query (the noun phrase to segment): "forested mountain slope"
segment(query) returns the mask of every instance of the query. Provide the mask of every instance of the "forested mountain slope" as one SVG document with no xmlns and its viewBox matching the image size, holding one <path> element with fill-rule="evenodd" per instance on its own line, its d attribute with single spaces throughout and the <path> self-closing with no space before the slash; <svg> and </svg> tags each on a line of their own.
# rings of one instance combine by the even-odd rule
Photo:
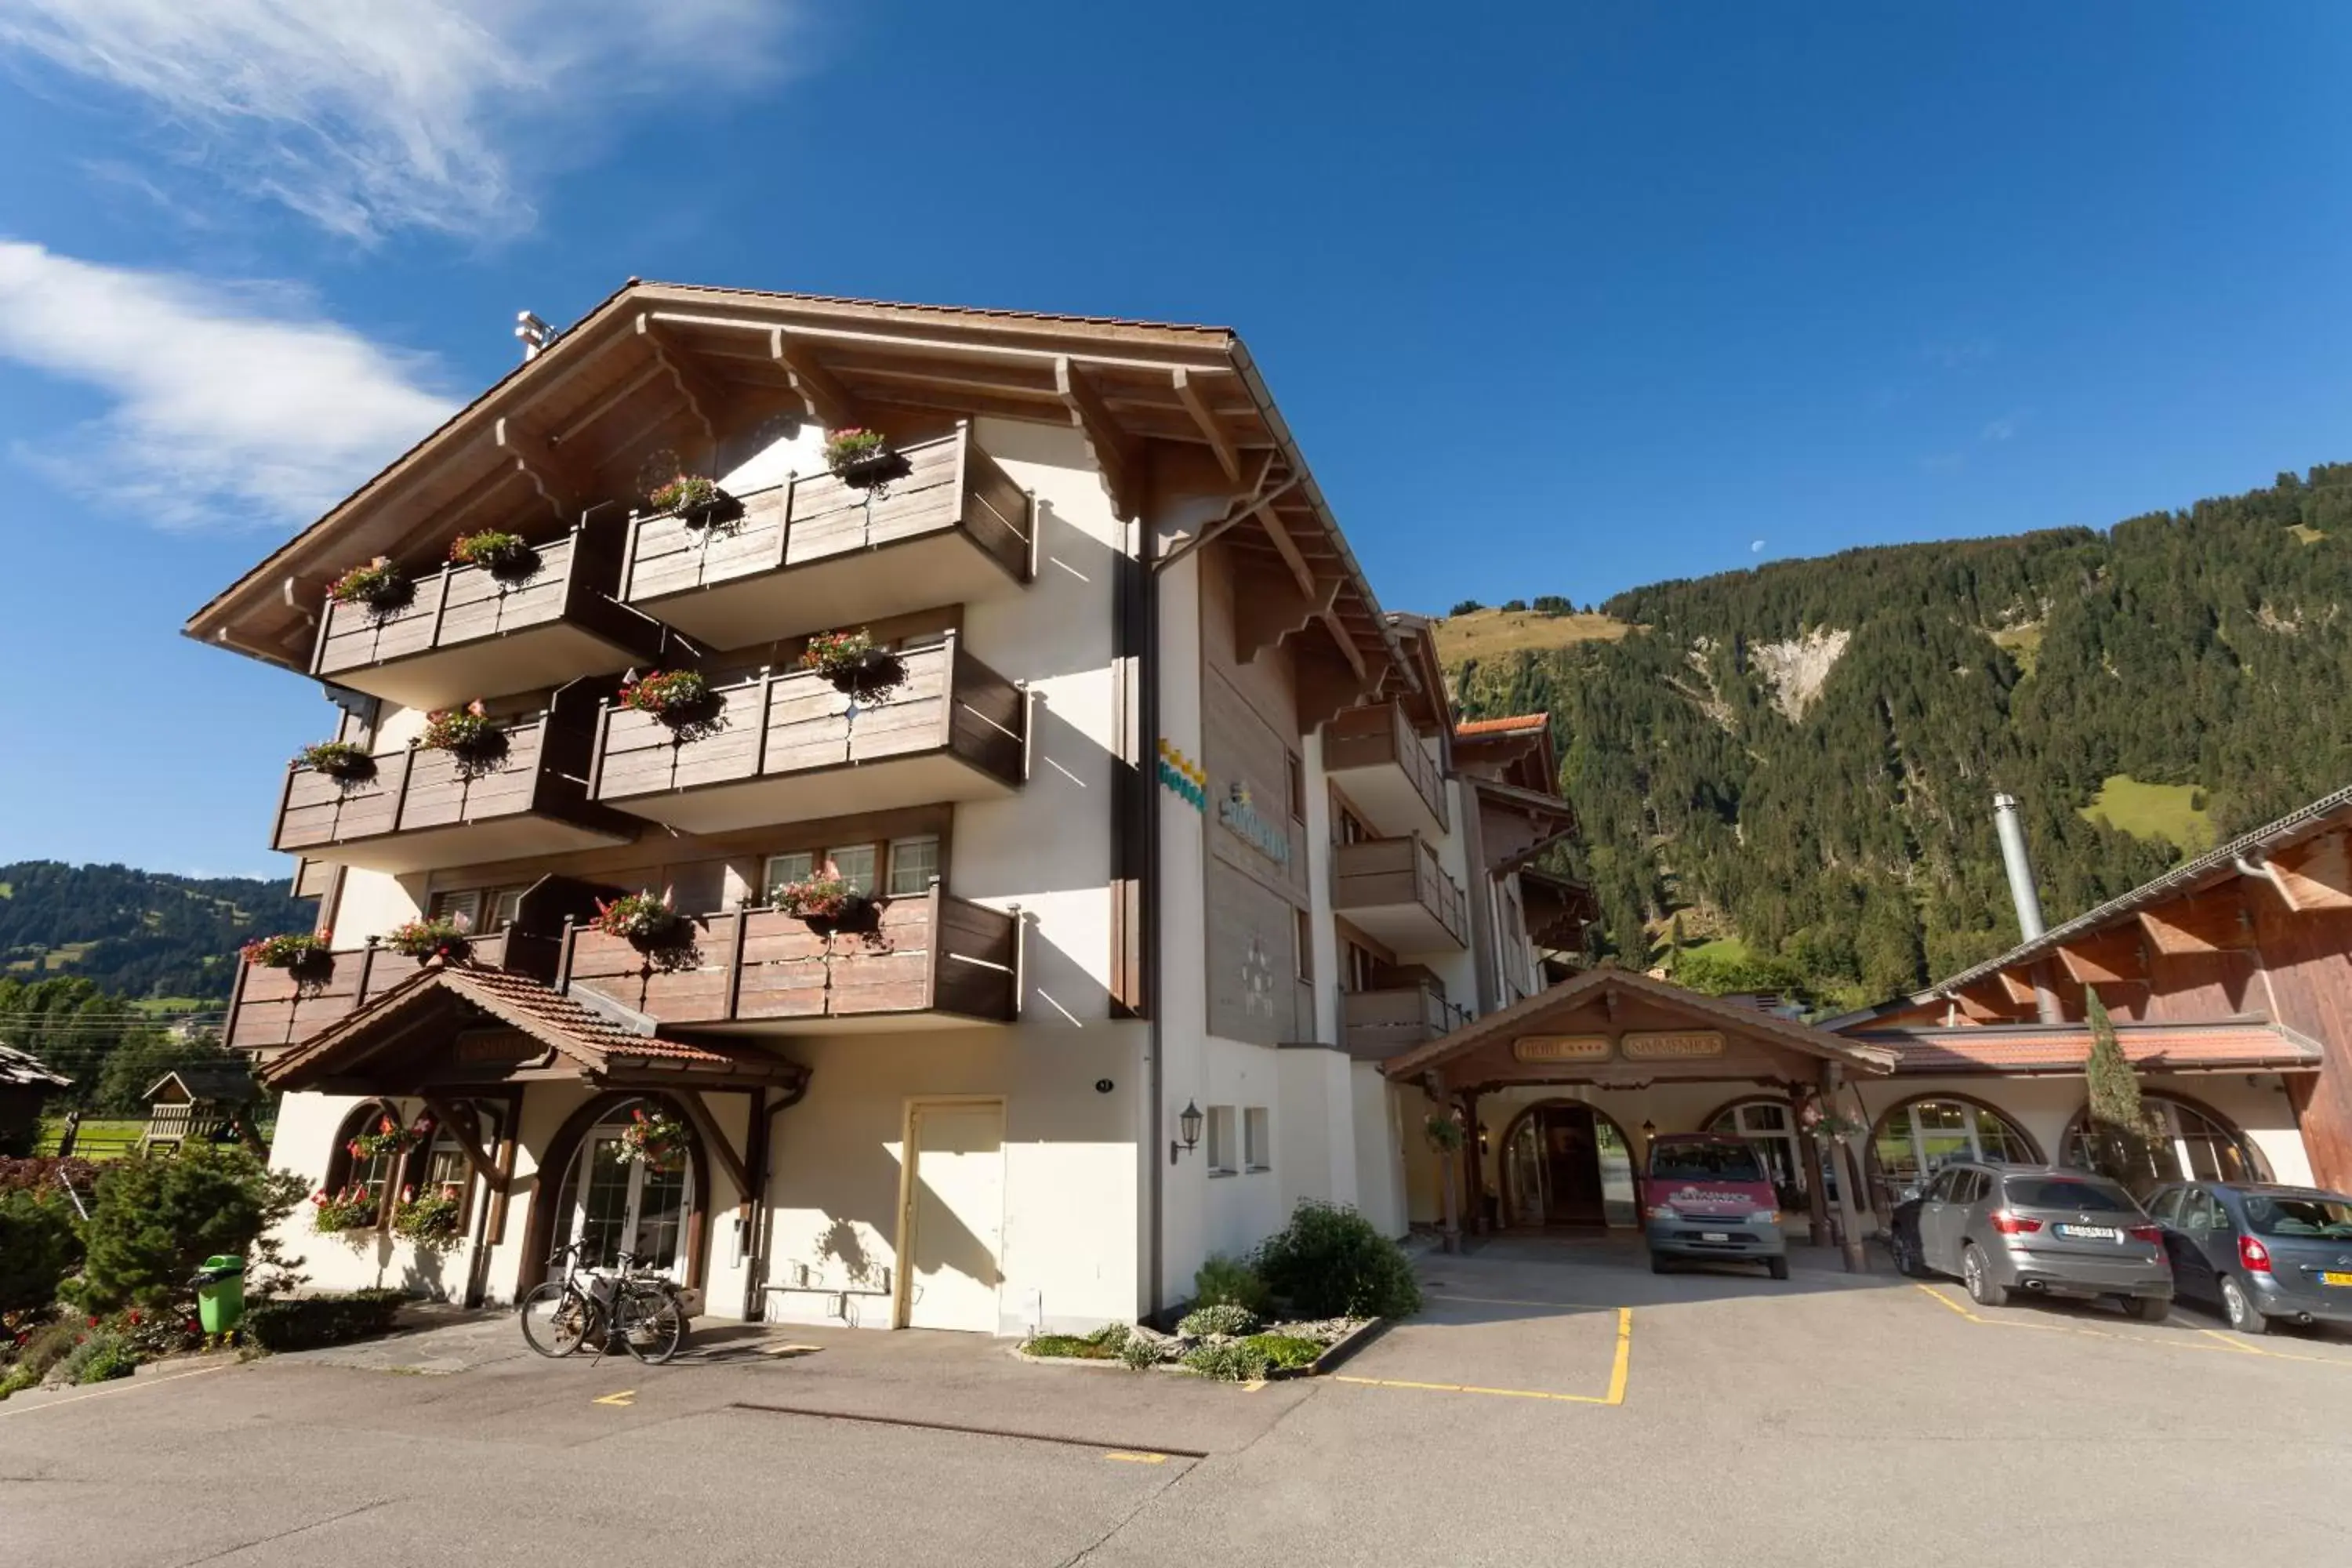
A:
<svg viewBox="0 0 2352 1568">
<path fill-rule="evenodd" d="M 290 899 L 286 881 L 238 878 L 194 879 L 111 865 L 69 866 L 52 860 L 0 865 L 0 973 L 28 982 L 53 974 L 89 980 L 115 995 L 224 1003 L 230 994 L 236 950 L 251 935 L 309 929 L 317 916 L 313 903 Z"/>
<path fill-rule="evenodd" d="M 1600 607 L 1633 628 L 1622 637 L 1465 660 L 1453 670 L 1468 716 L 1549 709 L 1562 736 L 1564 784 L 1585 826 L 1575 865 L 1602 901 L 1607 952 L 1686 965 L 1690 977 L 1720 987 L 1792 985 L 1828 1004 L 1880 999 L 1999 952 L 2018 938 L 1990 823 L 1990 796 L 2003 788 L 2023 799 L 2045 910 L 2053 922 L 2133 886 L 2177 859 L 2193 833 L 2236 833 L 2352 780 L 2352 466 L 2330 466 L 2248 494 L 2093 530 L 1868 550 L 1631 590 Z M 2116 776 L 2099 821 L 2084 814 Z"/>
</svg>

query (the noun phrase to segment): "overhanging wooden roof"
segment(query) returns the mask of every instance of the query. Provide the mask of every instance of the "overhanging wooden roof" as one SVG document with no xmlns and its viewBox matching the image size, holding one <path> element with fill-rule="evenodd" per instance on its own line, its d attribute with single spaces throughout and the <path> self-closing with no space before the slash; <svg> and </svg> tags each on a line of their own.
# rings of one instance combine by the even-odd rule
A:
<svg viewBox="0 0 2352 1568">
<path fill-rule="evenodd" d="M 1086 439 L 1118 514 L 1138 519 L 1155 495 L 1222 495 L 1238 510 L 1229 539 L 1253 567 L 1311 584 L 1340 650 L 1401 690 L 1419 683 L 1245 347 L 1229 329 L 632 281 L 198 611 L 186 625 L 188 635 L 292 668 L 306 668 L 314 613 L 328 581 L 376 554 L 435 563 L 461 527 L 570 527 L 590 506 L 631 503 L 644 494 L 649 461 L 705 463 L 722 442 L 780 418 L 878 427 L 903 440 L 957 416 L 982 415 L 1075 427 Z"/>
<path fill-rule="evenodd" d="M 1969 1026 L 1872 1031 L 1851 1037 L 1895 1051 L 1898 1075 L 1969 1075 L 1974 1074 L 2082 1076 L 2093 1041 L 2086 1026 Z M 2285 1026 L 2251 1020 L 2192 1025 L 2121 1025 L 2115 1027 L 2118 1045 L 2134 1067 L 2155 1071 L 2317 1071 L 2326 1054 L 2318 1042 Z"/>
<path fill-rule="evenodd" d="M 640 1032 L 525 976 L 483 966 L 428 966 L 260 1068 L 258 1077 L 269 1088 L 290 1090 L 363 1081 L 368 1092 L 416 1092 L 424 1088 L 437 1055 L 467 1020 L 499 1023 L 535 1041 L 583 1079 L 598 1084 L 640 1084 L 654 1078 L 715 1088 L 746 1084 L 803 1085 L 809 1069 L 753 1049 L 736 1053 Z"/>
<path fill-rule="evenodd" d="M 1392 1079 L 1411 1082 L 1433 1075 L 1453 1088 L 1515 1082 L 1645 1081 L 1661 1077 L 1691 1079 L 1780 1078 L 1795 1082 L 1790 1062 L 1835 1062 L 1864 1075 L 1883 1076 L 1895 1070 L 1895 1051 L 1605 964 L 1384 1062 L 1382 1071 Z M 1677 1029 L 1713 1032 L 1727 1037 L 1720 1058 L 1638 1058 L 1622 1049 L 1624 1036 Z M 1610 1038 L 1612 1048 L 1591 1058 L 1550 1058 L 1517 1048 L 1525 1039 Z"/>
</svg>

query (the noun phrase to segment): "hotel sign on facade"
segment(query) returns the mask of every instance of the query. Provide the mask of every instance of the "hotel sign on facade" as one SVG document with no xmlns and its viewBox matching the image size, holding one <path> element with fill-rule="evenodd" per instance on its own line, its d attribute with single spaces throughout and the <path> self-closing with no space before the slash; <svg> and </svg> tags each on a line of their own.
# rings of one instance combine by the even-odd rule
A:
<svg viewBox="0 0 2352 1568">
<path fill-rule="evenodd" d="M 1517 1062 L 1533 1064 L 1601 1063 L 1616 1058 L 1634 1061 L 1666 1061 L 1715 1058 L 1725 1054 L 1725 1037 L 1717 1031 L 1633 1031 L 1616 1037 L 1604 1035 L 1521 1036 L 1513 1042 L 1513 1054 Z"/>
</svg>

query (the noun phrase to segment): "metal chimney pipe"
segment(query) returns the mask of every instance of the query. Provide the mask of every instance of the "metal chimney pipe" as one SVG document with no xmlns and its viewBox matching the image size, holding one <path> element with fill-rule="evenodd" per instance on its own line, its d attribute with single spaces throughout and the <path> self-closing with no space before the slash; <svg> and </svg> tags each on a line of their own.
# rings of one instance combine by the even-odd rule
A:
<svg viewBox="0 0 2352 1568">
<path fill-rule="evenodd" d="M 2030 942 L 2044 934 L 2045 927 L 2031 868 L 2018 800 L 2008 793 L 1997 793 L 1993 798 L 1996 830 L 2022 938 Z"/>
<path fill-rule="evenodd" d="M 2029 942 L 2041 939 L 2046 929 L 2031 866 L 2017 798 L 2002 791 L 1994 795 L 1995 826 L 2022 939 Z M 2037 961 L 2032 971 L 2039 1022 L 2053 1026 L 2065 1021 L 2059 999 L 2048 978 L 2048 959 Z"/>
</svg>

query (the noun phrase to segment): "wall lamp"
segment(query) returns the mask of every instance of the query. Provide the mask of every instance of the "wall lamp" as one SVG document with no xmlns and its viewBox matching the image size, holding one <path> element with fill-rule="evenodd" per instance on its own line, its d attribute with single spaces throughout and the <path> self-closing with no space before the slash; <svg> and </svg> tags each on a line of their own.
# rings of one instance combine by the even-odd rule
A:
<svg viewBox="0 0 2352 1568">
<path fill-rule="evenodd" d="M 1180 1138 L 1170 1142 L 1171 1165 L 1178 1163 L 1180 1155 L 1196 1149 L 1200 1140 L 1203 1121 L 1203 1114 L 1193 1101 L 1188 1100 L 1188 1104 L 1178 1117 Z"/>
<path fill-rule="evenodd" d="M 1640 1131 L 1645 1142 L 1655 1138 L 1657 1131 L 1654 1121 L 1645 1119 L 1641 1125 Z"/>
</svg>

